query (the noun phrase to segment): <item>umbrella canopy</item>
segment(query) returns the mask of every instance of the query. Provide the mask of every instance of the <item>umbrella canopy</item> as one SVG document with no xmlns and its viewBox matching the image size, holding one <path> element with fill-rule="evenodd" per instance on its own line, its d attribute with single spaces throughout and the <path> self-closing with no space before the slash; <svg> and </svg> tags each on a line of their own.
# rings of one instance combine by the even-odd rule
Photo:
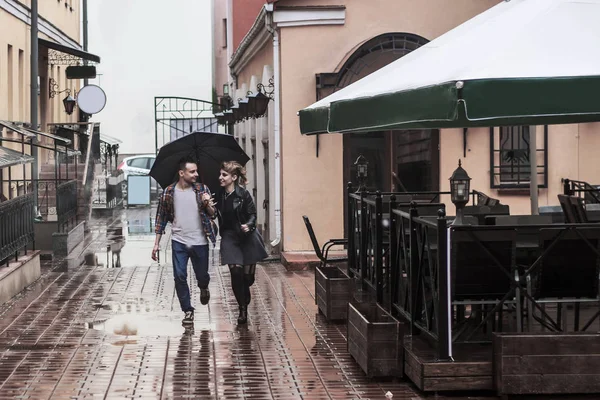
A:
<svg viewBox="0 0 600 400">
<path fill-rule="evenodd" d="M 197 161 L 199 176 L 199 181 L 207 185 L 211 191 L 216 191 L 219 186 L 218 176 L 219 178 L 220 164 L 224 161 L 237 161 L 244 166 L 250 159 L 239 145 L 233 136 L 226 134 L 203 132 L 195 132 L 164 145 L 160 150 L 149 174 L 164 188 L 178 180 L 179 161 L 185 156 Z"/>
<path fill-rule="evenodd" d="M 600 39 L 600 0 L 512 0 L 501 3 L 394 62 L 299 112 L 301 132 L 307 134 L 330 132 L 354 132 L 390 129 L 433 128 L 590 122 L 600 120 L 600 52 L 596 50 Z"/>
</svg>

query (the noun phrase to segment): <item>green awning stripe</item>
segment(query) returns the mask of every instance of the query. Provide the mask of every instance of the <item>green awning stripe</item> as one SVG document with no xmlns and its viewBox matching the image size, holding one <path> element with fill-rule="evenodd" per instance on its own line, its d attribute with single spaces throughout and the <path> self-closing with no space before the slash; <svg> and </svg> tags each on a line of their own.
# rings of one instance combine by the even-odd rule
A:
<svg viewBox="0 0 600 400">
<path fill-rule="evenodd" d="M 329 107 L 324 107 L 322 108 L 318 108 L 306 109 L 299 111 L 300 125 L 300 129 L 302 134 L 310 135 L 320 133 L 327 133 L 327 128 L 329 116 Z"/>
<path fill-rule="evenodd" d="M 463 91 L 463 97 L 466 103 L 467 113 L 467 118 L 471 121 L 532 118 L 541 119 L 548 116 L 559 121 L 561 117 L 567 120 L 576 120 L 578 116 L 585 119 L 581 122 L 588 121 L 589 117 L 600 114 L 600 76 L 586 77 L 528 78 L 513 78 L 466 81 Z"/>
<path fill-rule="evenodd" d="M 332 132 L 348 133 L 380 130 L 473 127 L 529 124 L 533 125 L 583 123 L 600 121 L 600 76 L 580 77 L 532 78 L 508 78 L 465 81 L 461 92 L 456 88 L 456 82 L 447 82 L 439 85 L 399 92 L 333 102 L 329 108 L 307 109 L 300 112 L 301 132 L 305 134 Z"/>
<path fill-rule="evenodd" d="M 458 119 L 458 93 L 455 82 L 448 82 L 443 84 L 394 93 L 390 93 L 369 97 L 333 102 L 330 107 L 328 132 L 345 132 L 361 130 L 376 130 L 387 129 L 400 123 L 409 124 L 418 124 L 425 123 L 444 124 Z"/>
</svg>

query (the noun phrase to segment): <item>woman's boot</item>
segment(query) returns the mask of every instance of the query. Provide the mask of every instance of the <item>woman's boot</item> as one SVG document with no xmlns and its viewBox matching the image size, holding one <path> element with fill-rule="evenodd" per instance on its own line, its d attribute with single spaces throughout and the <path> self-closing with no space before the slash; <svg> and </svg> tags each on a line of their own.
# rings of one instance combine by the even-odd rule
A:
<svg viewBox="0 0 600 400">
<path fill-rule="evenodd" d="M 240 306 L 239 310 L 238 323 L 239 324 L 246 324 L 248 315 L 247 314 L 247 306 Z"/>
</svg>

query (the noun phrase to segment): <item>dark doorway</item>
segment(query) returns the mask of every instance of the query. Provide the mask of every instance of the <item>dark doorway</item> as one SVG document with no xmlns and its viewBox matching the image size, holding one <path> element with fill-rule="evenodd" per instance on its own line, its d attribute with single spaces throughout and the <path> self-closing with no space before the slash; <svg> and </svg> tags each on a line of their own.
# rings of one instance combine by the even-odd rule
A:
<svg viewBox="0 0 600 400">
<path fill-rule="evenodd" d="M 393 146 L 392 155 L 393 163 L 392 167 L 395 173 L 392 177 L 392 183 L 393 191 L 407 191 L 411 192 L 420 191 L 439 191 L 439 130 L 407 130 L 405 131 L 392 131 Z"/>
<path fill-rule="evenodd" d="M 367 190 L 372 191 L 390 191 L 390 170 L 389 137 L 389 132 L 371 132 L 367 134 L 348 134 L 344 136 L 344 182 L 350 182 L 357 183 L 357 172 L 354 164 L 357 158 L 362 155 L 368 160 L 368 173 L 366 183 Z"/>
</svg>

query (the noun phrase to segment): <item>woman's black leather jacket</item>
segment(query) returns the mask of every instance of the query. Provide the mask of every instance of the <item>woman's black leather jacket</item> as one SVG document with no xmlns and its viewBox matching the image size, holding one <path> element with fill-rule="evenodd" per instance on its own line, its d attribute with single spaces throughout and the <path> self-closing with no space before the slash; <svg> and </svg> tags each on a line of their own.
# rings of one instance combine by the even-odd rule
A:
<svg viewBox="0 0 600 400">
<path fill-rule="evenodd" d="M 235 189 L 231 196 L 234 196 L 233 203 L 234 211 L 240 226 L 246 224 L 252 233 L 256 228 L 256 216 L 257 212 L 255 204 L 248 190 L 238 185 L 235 185 Z M 219 225 L 222 226 L 222 213 L 224 212 L 223 208 L 225 204 L 225 190 L 221 189 L 217 198 L 217 207 L 218 211 Z"/>
</svg>

